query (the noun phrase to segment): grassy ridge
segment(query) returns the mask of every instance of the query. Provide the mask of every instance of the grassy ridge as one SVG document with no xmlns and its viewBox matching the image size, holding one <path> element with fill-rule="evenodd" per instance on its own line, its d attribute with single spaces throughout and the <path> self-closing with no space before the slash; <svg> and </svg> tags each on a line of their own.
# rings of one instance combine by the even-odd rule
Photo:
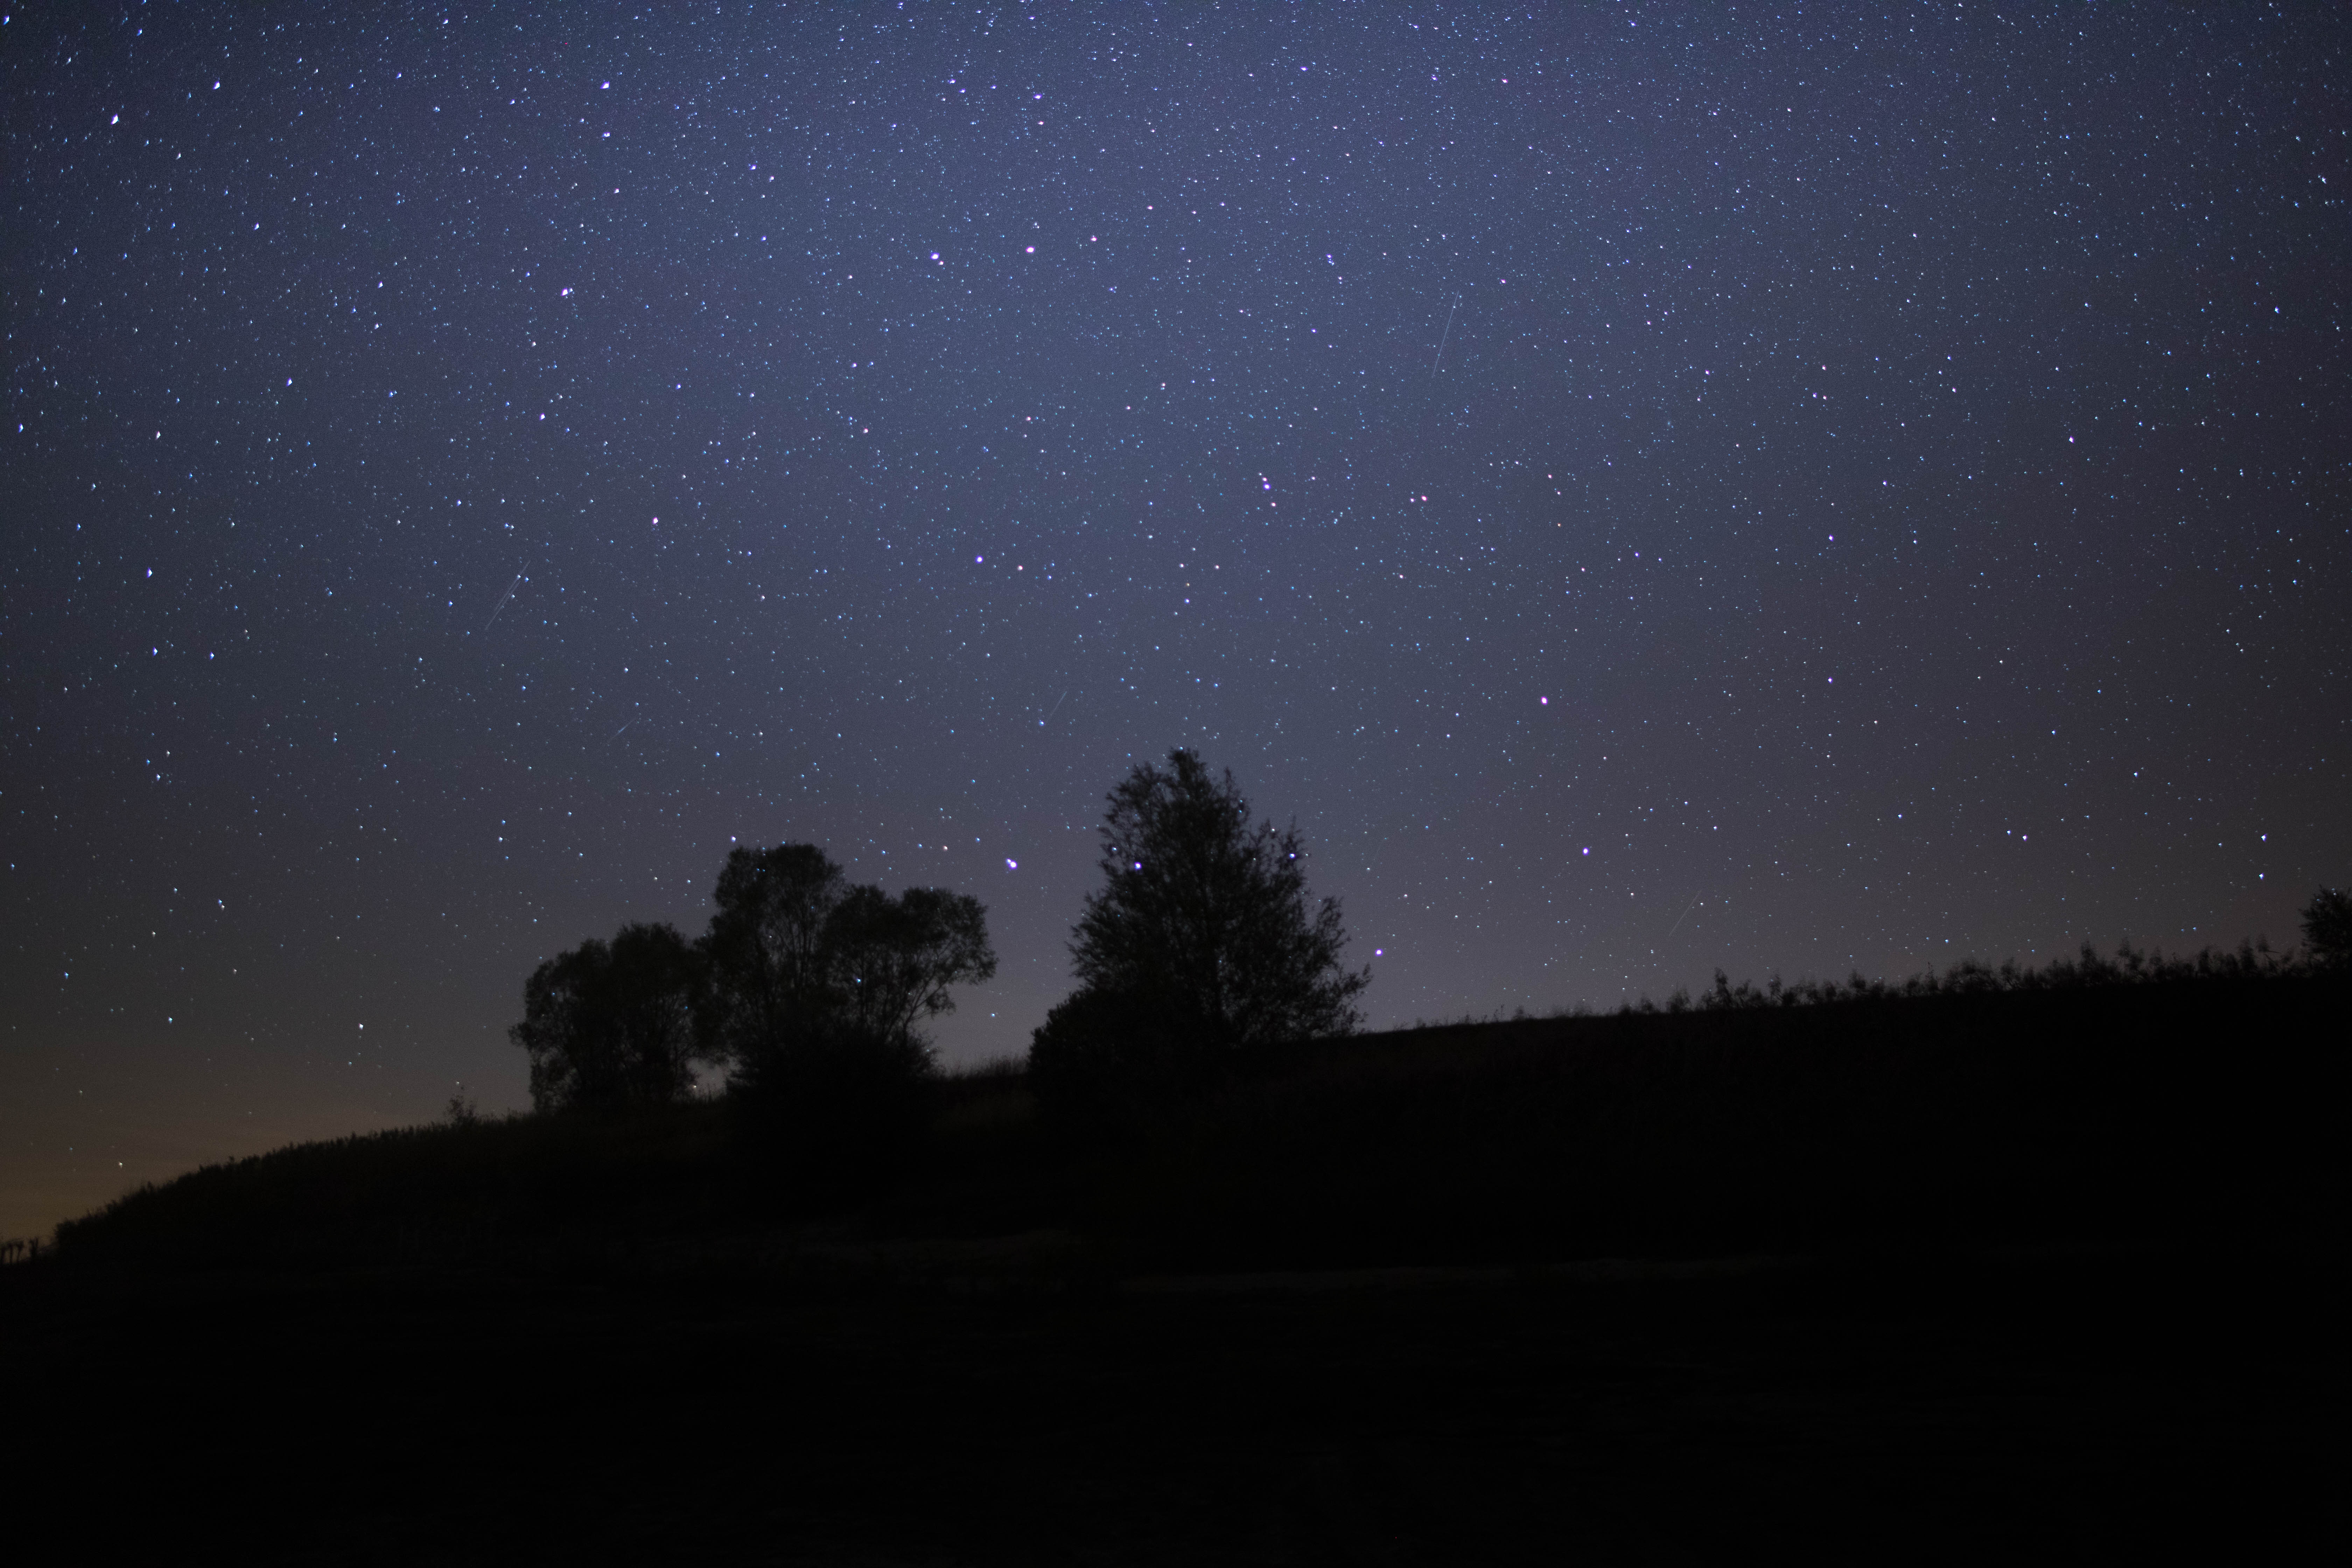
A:
<svg viewBox="0 0 2352 1568">
<path fill-rule="evenodd" d="M 554 1246 L 588 1235 L 640 1234 L 731 1221 L 737 1214 L 732 1134 L 723 1105 L 713 1101 L 624 1119 L 520 1117 L 395 1130 L 297 1146 L 205 1167 L 162 1185 L 142 1186 L 87 1218 L 58 1226 L 58 1256 L 201 1268 L 469 1263 L 493 1260 L 517 1247 Z"/>
<path fill-rule="evenodd" d="M 1917 1244 L 2173 1234 L 2187 1228 L 2297 1228 L 2315 1222 L 2320 1178 L 2344 1141 L 2339 1063 L 2347 1015 L 2342 982 L 2301 978 L 2174 982 L 2078 991 L 1861 996 L 1788 1008 L 1640 1014 L 1458 1026 L 1328 1044 L 1100 1159 L 1095 1223 L 1207 1258 L 1444 1261 L 1807 1249 L 1868 1241 Z"/>
<path fill-rule="evenodd" d="M 1712 1007 L 1459 1025 L 1330 1040 L 1261 1054 L 1213 1092 L 1096 1121 L 1042 1114 L 1022 1074 L 1004 1070 L 943 1079 L 887 1163 L 848 1173 L 806 1170 L 729 1101 L 699 1103 L 615 1121 L 562 1116 L 418 1129 L 287 1149 L 139 1191 L 58 1231 L 61 1257 L 193 1268 L 476 1265 L 657 1252 L 832 1221 L 834 1234 L 904 1238 L 1066 1229 L 1111 1268 L 1257 1268 L 1798 1251 L 1838 1247 L 2169 1237 L 2201 1231 L 2315 1234 L 2345 1138 L 2340 1068 L 2352 989 L 2342 975 L 2251 970 L 2064 985 L 1818 988 L 1789 1005 L 1719 989 Z"/>
</svg>

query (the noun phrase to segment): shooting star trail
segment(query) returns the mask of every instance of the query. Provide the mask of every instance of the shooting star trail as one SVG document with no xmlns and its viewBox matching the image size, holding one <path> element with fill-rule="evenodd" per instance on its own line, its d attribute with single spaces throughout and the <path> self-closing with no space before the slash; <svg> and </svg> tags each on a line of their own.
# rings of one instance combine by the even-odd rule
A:
<svg viewBox="0 0 2352 1568">
<path fill-rule="evenodd" d="M 1693 899 L 1671 928 L 1666 935 L 1670 938 L 1697 902 L 1700 895 L 1695 892 Z"/>
<path fill-rule="evenodd" d="M 524 579 L 522 574 L 518 574 L 494 609 L 490 617 L 486 622 L 482 631 L 486 633 L 494 623 L 520 584 Z"/>
<path fill-rule="evenodd" d="M 637 721 L 633 717 L 614 731 L 611 739 L 615 740 Z"/>
<path fill-rule="evenodd" d="M 1435 360 L 1433 364 L 1433 375 L 1437 373 L 1442 364 L 1444 348 L 1450 334 L 1451 322 L 1459 308 L 1459 297 L 1450 310 L 1444 330 L 1441 335 L 1441 342 L 1438 347 Z"/>
<path fill-rule="evenodd" d="M 1068 694 L 1068 689 L 1066 689 L 1055 706 L 1049 712 L 1047 720 L 1040 721 L 1040 727 L 1045 727 L 1050 721 Z"/>
</svg>

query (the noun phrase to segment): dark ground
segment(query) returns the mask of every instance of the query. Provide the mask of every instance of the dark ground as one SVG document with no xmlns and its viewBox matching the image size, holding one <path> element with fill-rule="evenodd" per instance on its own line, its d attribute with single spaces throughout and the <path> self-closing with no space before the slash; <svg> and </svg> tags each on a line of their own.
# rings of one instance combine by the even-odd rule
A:
<svg viewBox="0 0 2352 1568">
<path fill-rule="evenodd" d="M 940 1082 L 919 1121 L 768 1123 L 754 1102 L 410 1130 L 212 1167 L 60 1229 L 54 1257 L 0 1270 L 11 1461 L 0 1472 L 0 1560 L 870 1564 L 2342 1561 L 2341 1257 L 2347 993 L 2342 978 L 2224 970 L 2150 982 L 1473 1026 L 1337 1041 L 1279 1058 L 1208 1096 L 1066 1116 L 1008 1075 Z"/>
<path fill-rule="evenodd" d="M 1481 1270 L 1111 1281 L 1074 1265 L 876 1272 L 870 1264 L 701 1264 L 591 1279 L 462 1274 L 115 1278 L 43 1264 L 0 1274 L 10 1385 L 9 1534 L 43 1563 L 201 1556 L 244 1562 L 958 1563 L 1749 1562 L 1778 1557 L 1915 1563 L 2280 1560 L 2307 1552 L 2341 1474 L 2340 1396 L 2331 1369 L 2342 1304 L 2319 1250 L 2271 1242 L 2255 1253 L 2169 1244 L 1771 1262 L 1649 1279 Z"/>
</svg>

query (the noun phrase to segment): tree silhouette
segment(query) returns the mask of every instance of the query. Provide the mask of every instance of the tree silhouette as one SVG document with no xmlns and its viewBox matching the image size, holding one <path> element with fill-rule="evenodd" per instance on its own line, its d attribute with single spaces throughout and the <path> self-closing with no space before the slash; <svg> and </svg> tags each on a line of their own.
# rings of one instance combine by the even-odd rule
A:
<svg viewBox="0 0 2352 1568">
<path fill-rule="evenodd" d="M 702 944 L 712 979 L 703 1007 L 704 1039 L 749 1074 L 795 1054 L 847 1047 L 905 1056 L 928 1063 L 919 1025 L 953 1007 L 949 987 L 992 978 L 997 963 L 986 933 L 984 906 L 970 896 L 916 887 L 893 899 L 876 886 L 847 884 L 840 868 L 814 845 L 787 844 L 762 850 L 738 848 L 730 854 L 714 893 L 718 910 Z"/>
<path fill-rule="evenodd" d="M 894 898 L 874 886 L 847 884 L 840 868 L 814 845 L 789 844 L 730 852 L 714 893 L 718 908 L 701 947 L 710 965 L 700 1025 L 708 1047 L 731 1061 L 739 1105 L 786 1185 L 810 1202 L 844 1196 L 888 1179 L 920 1124 L 934 1059 L 919 1025 L 952 1007 L 951 985 L 991 978 L 996 967 L 981 902 L 966 895 L 918 888 Z"/>
<path fill-rule="evenodd" d="M 2322 887 L 2300 912 L 2305 947 L 2315 962 L 2328 967 L 2352 967 L 2352 890 Z"/>
<path fill-rule="evenodd" d="M 844 1020 L 854 1033 L 877 1041 L 911 1041 L 919 1022 L 953 1009 L 950 985 L 985 981 L 995 973 L 996 959 L 986 935 L 983 906 L 972 896 L 912 887 L 894 900 L 874 886 L 853 887 L 829 914 L 824 936 L 841 996 Z"/>
<path fill-rule="evenodd" d="M 1070 944 L 1081 992 L 1055 1011 L 1033 1045 L 1033 1061 L 1051 1074 L 1087 1056 L 1128 1050 L 1165 1057 L 1179 1037 L 1207 1053 L 1352 1031 L 1360 1018 L 1353 1000 L 1369 982 L 1369 971 L 1347 972 L 1339 963 L 1346 938 L 1338 902 L 1328 898 L 1310 909 L 1297 827 L 1251 826 L 1249 805 L 1229 773 L 1214 777 L 1193 752 L 1172 750 L 1165 766 L 1139 764 L 1110 792 L 1102 834 L 1104 886 L 1088 897 Z"/>
<path fill-rule="evenodd" d="M 526 984 L 525 1015 L 509 1037 L 530 1054 L 533 1102 L 541 1110 L 667 1102 L 688 1093 L 695 1060 L 723 1061 L 765 1143 L 798 1163 L 797 1175 L 835 1182 L 883 1165 L 919 1121 L 934 1062 L 921 1024 L 952 1007 L 951 987 L 992 977 L 996 966 L 982 904 L 971 896 L 917 887 L 893 898 L 876 887 L 847 884 L 841 868 L 812 844 L 731 851 L 715 886 L 716 910 L 705 936 L 690 948 L 669 926 L 627 926 L 608 943 L 592 940 L 540 964 Z"/>
<path fill-rule="evenodd" d="M 839 1001 L 828 941 L 828 922 L 845 895 L 844 873 L 813 845 L 785 844 L 766 849 L 736 848 L 728 856 L 714 890 L 715 912 L 700 947 L 709 965 L 711 986 L 700 1018 L 704 1039 L 709 1051 L 747 1069 L 824 1032 L 835 1018 Z"/>
<path fill-rule="evenodd" d="M 690 1092 L 698 1048 L 694 1015 L 702 966 L 695 952 L 668 924 L 633 924 L 622 927 L 610 943 L 593 939 L 539 964 L 525 984 L 525 1017 L 509 1029 L 509 1039 L 530 1054 L 533 1105 L 541 1110 L 612 1108 L 672 1102 Z"/>
</svg>

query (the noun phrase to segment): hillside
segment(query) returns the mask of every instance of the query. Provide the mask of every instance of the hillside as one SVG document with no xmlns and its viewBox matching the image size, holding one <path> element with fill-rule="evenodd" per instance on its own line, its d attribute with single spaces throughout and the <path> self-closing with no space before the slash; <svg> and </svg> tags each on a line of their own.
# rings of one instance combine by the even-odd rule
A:
<svg viewBox="0 0 2352 1568">
<path fill-rule="evenodd" d="M 727 1102 L 615 1122 L 565 1117 L 432 1128 L 300 1148 L 193 1173 L 66 1228 L 53 1258 L 0 1270 L 14 1416 L 42 1439 L 16 1476 L 56 1560 L 120 1560 L 203 1538 L 257 1563 L 754 1562 L 811 1564 L 1495 1563 L 1935 1559 L 2066 1562 L 2189 1552 L 2282 1557 L 2317 1523 L 2340 1168 L 2345 984 L 2305 975 L 2035 992 L 1855 996 L 1771 1006 L 1468 1024 L 1332 1041 L 1276 1055 L 1192 1100 L 1050 1115 L 1015 1072 L 949 1079 L 877 1159 L 796 1157 Z"/>
<path fill-rule="evenodd" d="M 1255 1268 L 1554 1262 L 1597 1256 L 1691 1257 L 1838 1247 L 2286 1234 L 2311 1229 L 2342 1139 L 2340 1080 L 2347 991 L 2343 979 L 2289 973 L 2033 990 L 1851 994 L 1814 1002 L 1465 1024 L 1323 1041 L 1243 1062 L 1222 1086 L 1172 1100 L 1043 1115 L 1023 1074 L 999 1071 L 940 1080 L 917 1126 L 822 1152 L 722 1101 L 627 1119 L 546 1118 L 417 1129 L 294 1149 L 193 1173 L 60 1229 L 62 1260 L 192 1267 L 516 1266 L 533 1258 L 742 1257 L 784 1235 L 877 1240 L 1059 1232 L 1104 1268 Z"/>
</svg>

